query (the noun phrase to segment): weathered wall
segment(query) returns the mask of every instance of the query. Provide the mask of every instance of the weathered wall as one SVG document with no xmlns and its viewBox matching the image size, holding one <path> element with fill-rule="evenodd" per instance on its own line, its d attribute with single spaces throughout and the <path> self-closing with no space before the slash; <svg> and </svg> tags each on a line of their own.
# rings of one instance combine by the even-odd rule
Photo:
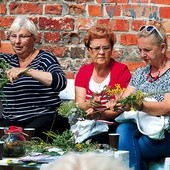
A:
<svg viewBox="0 0 170 170">
<path fill-rule="evenodd" d="M 80 66 L 89 60 L 86 54 L 82 39 L 86 30 L 96 23 L 104 23 L 109 25 L 115 33 L 116 42 L 113 57 L 122 62 L 127 64 L 132 71 L 133 71 L 139 66 L 143 64 L 138 56 L 136 44 L 136 33 L 140 26 L 144 24 L 149 20 L 162 20 L 169 34 L 170 32 L 170 0 L 27 0 L 1 0 L 0 7 L 0 33 L 2 41 L 0 51 L 10 52 L 9 48 L 10 46 L 6 36 L 7 31 L 15 16 L 20 15 L 25 15 L 31 18 L 37 26 L 39 30 L 39 38 L 37 42 L 37 47 L 52 51 L 58 58 L 64 70 L 68 70 L 75 73 Z"/>
</svg>

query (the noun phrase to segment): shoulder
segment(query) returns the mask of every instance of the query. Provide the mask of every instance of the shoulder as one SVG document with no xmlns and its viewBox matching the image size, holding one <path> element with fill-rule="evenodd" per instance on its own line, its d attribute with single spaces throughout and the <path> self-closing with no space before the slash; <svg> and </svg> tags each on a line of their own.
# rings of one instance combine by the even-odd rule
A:
<svg viewBox="0 0 170 170">
<path fill-rule="evenodd" d="M 135 72 L 133 73 L 136 74 L 144 74 L 150 70 L 150 65 L 148 65 L 141 67 L 137 68 Z"/>
<path fill-rule="evenodd" d="M 14 57 L 14 54 L 2 53 L 0 53 L 0 58 L 3 59 L 10 59 L 13 55 Z"/>
<path fill-rule="evenodd" d="M 80 67 L 79 72 L 86 71 L 87 72 L 91 72 L 92 71 L 94 67 L 92 63 L 88 64 L 85 64 Z"/>
<path fill-rule="evenodd" d="M 119 62 L 114 60 L 113 58 L 111 61 L 112 65 L 111 69 L 114 70 L 118 70 L 116 71 L 123 70 L 129 70 L 126 64 L 122 63 Z"/>
<path fill-rule="evenodd" d="M 37 56 L 37 57 L 41 58 L 42 61 L 47 62 L 53 63 L 54 62 L 58 62 L 57 57 L 52 53 L 48 51 L 40 50 L 39 51 L 39 52 Z"/>
</svg>

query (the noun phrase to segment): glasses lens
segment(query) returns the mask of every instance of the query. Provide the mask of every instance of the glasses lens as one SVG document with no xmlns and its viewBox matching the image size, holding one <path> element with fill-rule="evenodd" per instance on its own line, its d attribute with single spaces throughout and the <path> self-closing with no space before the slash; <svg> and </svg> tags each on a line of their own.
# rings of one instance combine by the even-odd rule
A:
<svg viewBox="0 0 170 170">
<path fill-rule="evenodd" d="M 154 27 L 152 26 L 148 26 L 147 29 L 148 32 L 153 31 Z"/>
<path fill-rule="evenodd" d="M 146 26 L 142 26 L 139 31 L 143 31 L 141 30 L 145 29 Z"/>
</svg>

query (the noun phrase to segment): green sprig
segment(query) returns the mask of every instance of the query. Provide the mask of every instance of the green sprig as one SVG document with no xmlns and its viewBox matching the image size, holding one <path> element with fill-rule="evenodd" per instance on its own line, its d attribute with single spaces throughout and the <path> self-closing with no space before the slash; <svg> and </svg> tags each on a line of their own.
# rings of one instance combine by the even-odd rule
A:
<svg viewBox="0 0 170 170">
<path fill-rule="evenodd" d="M 10 69 L 12 67 L 8 64 L 10 63 L 8 63 L 4 60 L 1 59 L 0 62 L 0 69 L 1 73 L 0 88 L 0 92 L 4 86 L 8 83 L 9 83 L 9 80 L 7 76 L 6 71 Z"/>
</svg>

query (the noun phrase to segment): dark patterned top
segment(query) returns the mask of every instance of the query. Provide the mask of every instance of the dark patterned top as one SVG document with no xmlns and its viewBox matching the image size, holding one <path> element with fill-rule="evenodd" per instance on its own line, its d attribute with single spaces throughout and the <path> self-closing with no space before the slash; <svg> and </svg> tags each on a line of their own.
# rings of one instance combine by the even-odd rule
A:
<svg viewBox="0 0 170 170">
<path fill-rule="evenodd" d="M 138 90 L 140 90 L 146 93 L 147 94 L 153 94 L 152 97 L 156 99 L 158 101 L 162 101 L 164 98 L 164 94 L 166 93 L 170 93 L 170 69 L 169 69 L 163 74 L 155 81 L 151 82 L 148 81 L 147 76 L 149 74 L 150 70 L 150 65 L 147 65 L 147 66 L 139 68 L 135 71 L 129 84 L 129 85 L 134 87 Z"/>
<path fill-rule="evenodd" d="M 52 73 L 52 83 L 50 87 L 44 85 L 38 81 L 29 76 L 23 75 L 13 82 L 13 84 L 9 83 L 2 89 L 4 95 L 1 96 L 1 99 L 4 109 L 2 116 L 7 119 L 21 121 L 48 114 L 52 114 L 56 113 L 56 108 L 61 103 L 61 99 L 59 97 L 59 92 L 65 88 L 67 83 L 65 74 L 61 68 L 58 62 L 56 57 L 51 53 L 40 50 L 38 54 L 32 62 L 27 66 L 35 69 L 44 71 Z M 19 67 L 19 63 L 17 55 L 0 54 L 0 59 L 4 59 L 13 67 Z"/>
</svg>

